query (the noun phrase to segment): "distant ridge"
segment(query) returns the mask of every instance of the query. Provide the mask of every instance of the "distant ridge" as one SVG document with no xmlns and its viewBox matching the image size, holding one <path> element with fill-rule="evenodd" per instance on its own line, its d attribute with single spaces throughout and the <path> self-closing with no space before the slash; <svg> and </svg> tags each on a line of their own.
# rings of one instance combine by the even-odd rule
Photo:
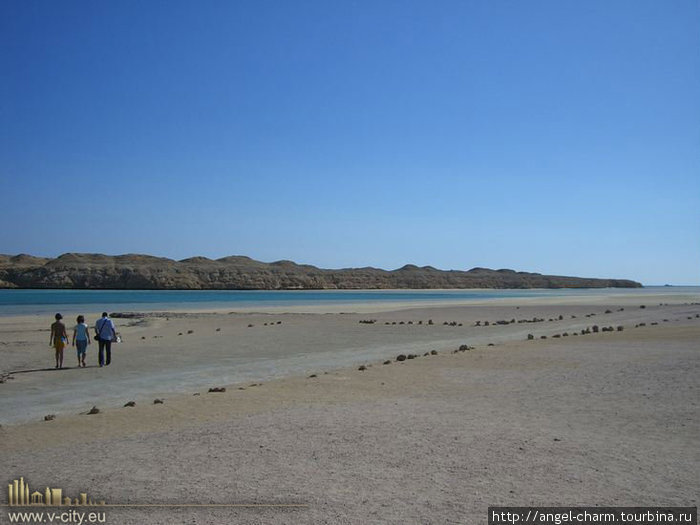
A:
<svg viewBox="0 0 700 525">
<path fill-rule="evenodd" d="M 467 271 L 455 270 L 439 270 L 429 266 L 420 267 L 410 264 L 391 271 L 374 268 L 323 269 L 284 260 L 268 263 L 257 261 L 245 256 L 230 256 L 215 260 L 197 256 L 178 261 L 166 258 L 137 254 L 110 256 L 99 254 L 67 253 L 53 259 L 24 255 L 0 255 L 0 288 L 79 289 L 211 289 L 254 290 L 315 289 L 360 289 L 515 288 L 600 288 L 605 287 L 636 288 L 643 287 L 639 282 L 623 279 L 603 279 L 545 275 L 504 269 L 473 268 Z"/>
</svg>

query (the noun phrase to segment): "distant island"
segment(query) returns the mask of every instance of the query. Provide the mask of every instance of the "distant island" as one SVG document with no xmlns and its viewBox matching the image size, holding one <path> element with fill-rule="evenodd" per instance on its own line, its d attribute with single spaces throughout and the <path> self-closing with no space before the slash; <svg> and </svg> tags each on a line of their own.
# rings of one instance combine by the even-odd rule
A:
<svg viewBox="0 0 700 525">
<path fill-rule="evenodd" d="M 166 258 L 135 254 L 112 256 L 97 254 L 66 253 L 56 258 L 44 258 L 27 255 L 0 255 L 0 288 L 57 289 L 153 289 L 176 290 L 297 290 L 342 289 L 458 289 L 479 288 L 502 289 L 547 288 L 641 288 L 641 283 L 625 279 L 604 279 L 546 275 L 502 269 L 473 268 L 467 271 L 457 270 L 441 270 L 428 266 L 407 265 L 395 270 L 385 270 L 371 267 L 339 269 L 323 269 L 286 260 L 269 263 L 260 262 L 244 256 L 232 256 L 214 260 L 203 257 L 194 257 L 178 261 Z"/>
</svg>

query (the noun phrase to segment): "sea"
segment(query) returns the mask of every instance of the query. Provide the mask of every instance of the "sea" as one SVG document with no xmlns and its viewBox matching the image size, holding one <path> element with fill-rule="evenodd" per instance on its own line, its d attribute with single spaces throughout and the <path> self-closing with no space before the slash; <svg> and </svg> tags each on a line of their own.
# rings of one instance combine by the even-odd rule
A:
<svg viewBox="0 0 700 525">
<path fill-rule="evenodd" d="M 647 297 L 667 294 L 686 295 L 690 298 L 696 298 L 700 292 L 700 287 L 652 286 L 636 289 L 625 288 L 563 289 L 537 289 L 421 290 L 286 290 L 282 291 L 212 290 L 59 290 L 33 289 L 0 289 L 0 316 L 61 313 L 89 313 L 105 310 L 109 312 L 137 312 L 199 310 L 251 309 L 271 307 L 349 305 L 363 303 L 415 303 L 417 307 L 422 303 L 460 303 L 493 299 L 553 297 L 581 297 L 604 294 L 613 297 L 617 295 Z"/>
</svg>

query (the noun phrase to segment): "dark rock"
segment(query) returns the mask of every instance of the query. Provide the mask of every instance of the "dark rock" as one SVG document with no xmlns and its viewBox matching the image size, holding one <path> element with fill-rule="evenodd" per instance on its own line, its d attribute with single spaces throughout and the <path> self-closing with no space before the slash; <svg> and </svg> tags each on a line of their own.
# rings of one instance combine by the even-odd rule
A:
<svg viewBox="0 0 700 525">
<path fill-rule="evenodd" d="M 317 374 L 312 374 L 307 377 L 311 378 L 316 378 L 317 376 Z"/>
<path fill-rule="evenodd" d="M 92 415 L 97 414 L 100 412 L 98 408 L 95 406 L 93 406 L 87 413 L 88 415 Z"/>
<path fill-rule="evenodd" d="M 365 365 L 361 365 L 358 369 L 359 371 L 363 371 L 367 370 L 367 367 Z"/>
<path fill-rule="evenodd" d="M 438 354 L 437 350 L 431 350 L 430 353 L 432 355 L 438 355 Z"/>
<path fill-rule="evenodd" d="M 387 365 L 391 364 L 391 361 L 389 360 L 387 360 L 383 362 L 383 365 Z"/>
<path fill-rule="evenodd" d="M 406 355 L 402 354 L 400 354 L 396 357 L 396 361 L 405 361 L 407 359 Z"/>
<path fill-rule="evenodd" d="M 213 387 L 208 389 L 208 392 L 213 393 L 221 393 L 226 392 L 226 388 L 224 387 Z"/>
<path fill-rule="evenodd" d="M 528 334 L 527 339 L 528 340 L 532 340 L 534 339 L 534 335 L 532 334 Z"/>
<path fill-rule="evenodd" d="M 135 407 L 136 404 L 135 401 L 129 401 L 123 406 L 126 407 Z"/>
<path fill-rule="evenodd" d="M 161 399 L 158 398 L 153 401 L 153 404 L 162 404 L 165 402 Z"/>
<path fill-rule="evenodd" d="M 50 421 L 55 420 L 56 416 L 53 414 L 49 414 L 44 417 L 44 421 Z"/>
</svg>

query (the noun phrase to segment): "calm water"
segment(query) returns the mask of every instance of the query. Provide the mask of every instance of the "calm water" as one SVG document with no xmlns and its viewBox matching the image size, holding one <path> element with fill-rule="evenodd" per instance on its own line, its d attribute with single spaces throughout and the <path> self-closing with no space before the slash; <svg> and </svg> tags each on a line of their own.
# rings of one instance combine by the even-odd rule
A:
<svg viewBox="0 0 700 525">
<path fill-rule="evenodd" d="M 449 302 L 504 298 L 555 297 L 598 295 L 602 293 L 610 295 L 628 295 L 687 294 L 691 297 L 700 293 L 700 287 L 647 287 L 642 289 L 590 289 L 484 290 L 382 290 L 370 291 L 336 290 L 320 291 L 191 291 L 111 290 L 0 290 L 0 316 L 28 314 L 43 314 L 57 311 L 68 312 L 91 312 L 105 309 L 111 311 L 156 311 L 179 310 L 190 308 L 247 308 L 279 306 L 348 304 L 358 303 L 417 302 Z"/>
</svg>

